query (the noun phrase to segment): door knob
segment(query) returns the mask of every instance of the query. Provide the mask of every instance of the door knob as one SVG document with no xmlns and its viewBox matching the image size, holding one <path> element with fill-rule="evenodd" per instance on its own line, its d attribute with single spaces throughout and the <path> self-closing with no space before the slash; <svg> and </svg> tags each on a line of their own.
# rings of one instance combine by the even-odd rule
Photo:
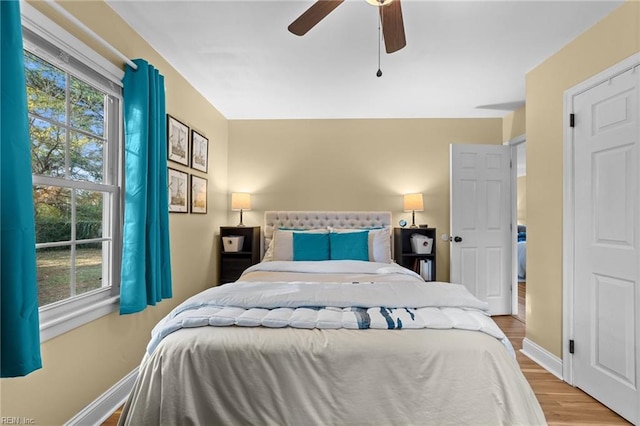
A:
<svg viewBox="0 0 640 426">
<path fill-rule="evenodd" d="M 461 242 L 462 240 L 463 239 L 459 236 L 455 236 L 453 239 L 454 242 Z"/>
</svg>

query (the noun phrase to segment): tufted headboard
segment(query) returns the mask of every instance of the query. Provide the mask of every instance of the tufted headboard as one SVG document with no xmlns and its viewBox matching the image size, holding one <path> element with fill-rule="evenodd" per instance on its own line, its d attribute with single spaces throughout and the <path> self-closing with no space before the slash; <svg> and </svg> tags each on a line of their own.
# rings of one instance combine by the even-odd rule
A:
<svg viewBox="0 0 640 426">
<path fill-rule="evenodd" d="M 392 218 L 391 212 L 377 211 L 266 211 L 264 223 L 264 251 L 269 246 L 275 230 L 279 228 L 312 229 L 316 229 L 329 227 L 344 228 L 359 228 L 390 227 Z"/>
</svg>

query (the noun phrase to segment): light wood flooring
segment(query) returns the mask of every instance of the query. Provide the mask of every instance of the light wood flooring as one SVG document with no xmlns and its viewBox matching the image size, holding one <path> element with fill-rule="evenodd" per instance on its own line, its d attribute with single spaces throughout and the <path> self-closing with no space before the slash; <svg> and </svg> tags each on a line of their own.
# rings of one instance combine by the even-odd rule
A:
<svg viewBox="0 0 640 426">
<path fill-rule="evenodd" d="M 524 375 L 530 384 L 545 414 L 548 424 L 553 426 L 564 425 L 631 425 L 627 421 L 579 389 L 571 386 L 557 378 L 524 355 L 520 351 L 525 334 L 525 324 L 513 316 L 498 316 L 493 318 L 510 340 L 516 352 L 517 360 Z"/>
<path fill-rule="evenodd" d="M 516 351 L 517 360 L 523 373 L 530 384 L 545 414 L 549 426 L 576 425 L 629 425 L 629 423 L 609 409 L 577 388 L 575 388 L 560 380 L 521 353 L 522 341 L 525 336 L 525 326 L 523 322 L 514 316 L 498 316 L 493 318 L 508 337 Z M 103 426 L 116 426 L 121 409 L 119 409 L 101 425 Z M 524 315 L 524 306 L 521 311 Z"/>
<path fill-rule="evenodd" d="M 526 322 L 526 282 L 518 282 L 518 311 L 515 317 L 523 322 Z"/>
</svg>

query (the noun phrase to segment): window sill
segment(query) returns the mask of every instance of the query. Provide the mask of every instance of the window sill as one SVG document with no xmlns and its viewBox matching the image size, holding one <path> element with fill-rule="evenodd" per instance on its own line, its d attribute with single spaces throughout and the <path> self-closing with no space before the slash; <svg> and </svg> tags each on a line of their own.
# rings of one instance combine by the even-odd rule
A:
<svg viewBox="0 0 640 426">
<path fill-rule="evenodd" d="M 103 290 L 95 292 L 41 308 L 39 312 L 40 318 L 40 339 L 41 343 L 116 311 L 119 309 L 119 296 L 110 296 L 110 289 L 103 289 Z"/>
</svg>

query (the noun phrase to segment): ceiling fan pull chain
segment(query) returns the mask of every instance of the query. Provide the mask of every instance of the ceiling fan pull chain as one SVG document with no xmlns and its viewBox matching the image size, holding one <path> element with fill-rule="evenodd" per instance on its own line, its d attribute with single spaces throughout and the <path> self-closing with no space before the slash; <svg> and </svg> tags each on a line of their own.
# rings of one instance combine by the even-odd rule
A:
<svg viewBox="0 0 640 426">
<path fill-rule="evenodd" d="M 382 73 L 380 65 L 380 61 L 381 53 L 380 55 L 381 45 L 381 17 L 379 12 L 379 10 L 377 14 L 378 18 L 378 69 L 376 73 L 377 78 L 378 77 L 382 77 Z"/>
</svg>

